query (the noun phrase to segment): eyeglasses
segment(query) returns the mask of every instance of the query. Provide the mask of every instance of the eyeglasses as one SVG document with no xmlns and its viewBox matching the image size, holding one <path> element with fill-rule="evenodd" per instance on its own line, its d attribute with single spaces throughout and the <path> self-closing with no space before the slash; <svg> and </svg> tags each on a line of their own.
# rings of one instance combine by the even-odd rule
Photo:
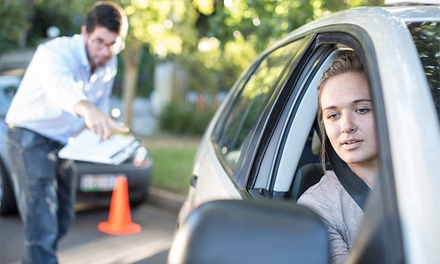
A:
<svg viewBox="0 0 440 264">
<path fill-rule="evenodd" d="M 107 49 L 108 49 L 114 54 L 118 54 L 123 48 L 123 41 L 121 37 L 118 37 L 115 41 L 114 43 L 106 43 L 102 38 L 98 37 L 90 37 L 90 35 L 89 34 L 89 39 L 91 44 L 95 46 L 98 50 Z"/>
</svg>

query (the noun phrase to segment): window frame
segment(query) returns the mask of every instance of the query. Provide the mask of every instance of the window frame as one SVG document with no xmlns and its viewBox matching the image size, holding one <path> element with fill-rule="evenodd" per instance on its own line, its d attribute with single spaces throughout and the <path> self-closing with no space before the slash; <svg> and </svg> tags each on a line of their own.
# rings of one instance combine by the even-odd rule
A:
<svg viewBox="0 0 440 264">
<path fill-rule="evenodd" d="M 252 143 L 254 138 L 257 137 L 260 130 L 258 129 L 262 124 L 261 120 L 265 120 L 265 117 L 275 103 L 274 96 L 283 85 L 282 81 L 288 78 L 284 78 L 288 74 L 298 58 L 298 54 L 304 49 L 304 43 L 308 42 L 309 37 L 303 37 L 296 40 L 299 44 L 299 47 L 295 54 L 291 59 L 289 64 L 283 69 L 278 79 L 274 84 L 273 88 L 266 101 L 267 102 L 258 115 L 246 139 L 243 143 L 242 154 L 236 164 L 235 170 L 232 170 L 225 158 L 218 143 L 220 140 L 225 130 L 225 126 L 231 113 L 240 99 L 240 96 L 251 78 L 264 60 L 274 52 L 289 45 L 294 44 L 295 41 L 286 42 L 281 45 L 278 45 L 259 56 L 242 75 L 234 86 L 234 92 L 232 98 L 223 110 L 215 127 L 211 136 L 211 140 L 218 159 L 229 176 L 237 188 L 244 191 L 245 185 L 240 179 L 241 172 L 251 158 L 252 152 Z"/>
</svg>

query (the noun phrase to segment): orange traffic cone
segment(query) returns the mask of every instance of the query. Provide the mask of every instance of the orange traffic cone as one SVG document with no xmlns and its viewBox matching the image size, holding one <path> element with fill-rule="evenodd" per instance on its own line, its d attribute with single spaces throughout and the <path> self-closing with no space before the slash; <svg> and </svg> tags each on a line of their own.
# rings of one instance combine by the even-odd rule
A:
<svg viewBox="0 0 440 264">
<path fill-rule="evenodd" d="M 98 228 L 101 231 L 113 235 L 117 235 L 130 234 L 137 233 L 141 231 L 141 226 L 137 224 L 131 222 L 131 217 L 130 208 L 128 196 L 128 191 L 127 180 L 124 176 L 119 176 L 116 180 L 116 184 L 113 191 L 112 195 L 111 204 L 108 221 L 99 223 Z"/>
</svg>

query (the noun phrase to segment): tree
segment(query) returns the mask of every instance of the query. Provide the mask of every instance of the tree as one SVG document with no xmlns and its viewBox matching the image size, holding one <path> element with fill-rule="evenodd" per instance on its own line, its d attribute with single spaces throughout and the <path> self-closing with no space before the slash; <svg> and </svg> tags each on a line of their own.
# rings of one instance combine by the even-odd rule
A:
<svg viewBox="0 0 440 264">
<path fill-rule="evenodd" d="M 208 17 L 209 23 L 207 36 L 213 36 L 220 40 L 222 49 L 228 42 L 233 42 L 242 37 L 251 44 L 258 53 L 269 46 L 275 41 L 281 38 L 293 30 L 313 20 L 343 9 L 365 5 L 382 5 L 384 0 L 357 0 L 351 1 L 329 0 L 269 0 L 261 1 L 245 0 L 239 1 L 226 0 L 215 2 L 215 6 L 213 14 Z"/>
<path fill-rule="evenodd" d="M 0 52 L 4 52 L 9 49 L 31 47 L 39 43 L 42 39 L 46 38 L 46 30 L 51 26 L 57 26 L 60 30 L 62 35 L 78 34 L 88 8 L 96 1 L 92 0 L 73 1 L 55 0 L 2 0 L 0 7 L 0 39 L 1 43 L 0 48 Z"/>
<path fill-rule="evenodd" d="M 266 0 L 262 1 L 248 0 L 237 1 L 233 0 L 212 1 L 203 1 L 212 4 L 212 8 L 205 8 L 206 12 L 202 13 L 199 20 L 203 20 L 203 23 L 198 23 L 198 28 L 201 35 L 200 40 L 207 39 L 221 50 L 213 49 L 207 50 L 202 57 L 204 62 L 214 61 L 218 63 L 209 63 L 205 68 L 198 71 L 206 71 L 198 75 L 221 75 L 216 78 L 222 80 L 220 86 L 224 88 L 232 87 L 233 83 L 256 55 L 293 30 L 313 20 L 343 9 L 365 5 L 383 5 L 383 0 L 357 0 L 351 1 L 329 0 Z M 203 2 L 202 0 L 194 1 Z"/>
<path fill-rule="evenodd" d="M 28 1 L 26 0 L 2 0 L 2 3 L 0 5 L 0 36 L 1 40 L 0 45 L 0 53 L 4 52 L 7 47 L 14 47 L 16 44 L 23 47 L 24 43 L 23 42 L 26 31 L 30 26 L 30 24 L 27 19 L 29 15 L 28 9 L 22 8 L 22 6 L 26 6 Z"/>
<path fill-rule="evenodd" d="M 201 0 L 118 0 L 117 2 L 126 10 L 130 25 L 126 43 L 126 50 L 121 53 L 124 71 L 123 77 L 124 121 L 130 127 L 132 122 L 132 104 L 136 91 L 140 60 L 145 47 L 149 47 L 149 52 L 155 56 L 158 62 L 172 60 L 184 65 L 191 73 L 191 88 L 196 91 L 214 93 L 220 89 L 228 89 L 244 69 L 258 53 L 291 31 L 312 20 L 342 9 L 363 5 L 381 5 L 383 0 L 363 0 L 344 1 L 336 0 Z M 73 1 L 55 0 L 3 0 L 0 9 L 0 36 L 2 44 L 5 39 L 12 42 L 20 39 L 24 35 L 19 33 L 28 31 L 29 36 L 40 36 L 35 32 L 44 32 L 51 22 L 60 27 L 62 35 L 77 33 L 86 13 L 96 1 L 92 0 Z M 40 22 L 47 17 L 56 21 Z M 34 8 L 21 8 L 30 5 Z M 30 24 L 33 19 L 38 21 Z"/>
<path fill-rule="evenodd" d="M 190 0 L 146 1 L 122 0 L 121 4 L 124 8 L 127 14 L 130 26 L 127 38 L 127 48 L 122 54 L 124 65 L 124 108 L 125 110 L 124 121 L 129 127 L 132 122 L 132 103 L 136 93 L 136 86 L 139 73 L 139 65 L 142 54 L 143 47 L 147 45 L 150 47 L 150 52 L 156 56 L 160 60 L 170 59 L 181 54 L 184 49 L 195 44 L 197 40 L 197 33 L 194 26 L 197 15 Z"/>
</svg>

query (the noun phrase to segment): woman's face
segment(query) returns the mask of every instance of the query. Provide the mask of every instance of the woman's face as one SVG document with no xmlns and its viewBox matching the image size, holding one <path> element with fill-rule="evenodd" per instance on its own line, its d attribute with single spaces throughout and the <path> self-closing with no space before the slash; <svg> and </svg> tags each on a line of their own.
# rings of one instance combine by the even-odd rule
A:
<svg viewBox="0 0 440 264">
<path fill-rule="evenodd" d="M 359 165 L 377 164 L 377 145 L 375 131 L 375 126 L 372 103 L 370 96 L 368 84 L 364 74 L 360 73 L 349 72 L 330 77 L 322 88 L 321 97 L 321 106 L 323 114 L 323 122 L 329 140 L 339 157 L 351 167 Z"/>
</svg>

